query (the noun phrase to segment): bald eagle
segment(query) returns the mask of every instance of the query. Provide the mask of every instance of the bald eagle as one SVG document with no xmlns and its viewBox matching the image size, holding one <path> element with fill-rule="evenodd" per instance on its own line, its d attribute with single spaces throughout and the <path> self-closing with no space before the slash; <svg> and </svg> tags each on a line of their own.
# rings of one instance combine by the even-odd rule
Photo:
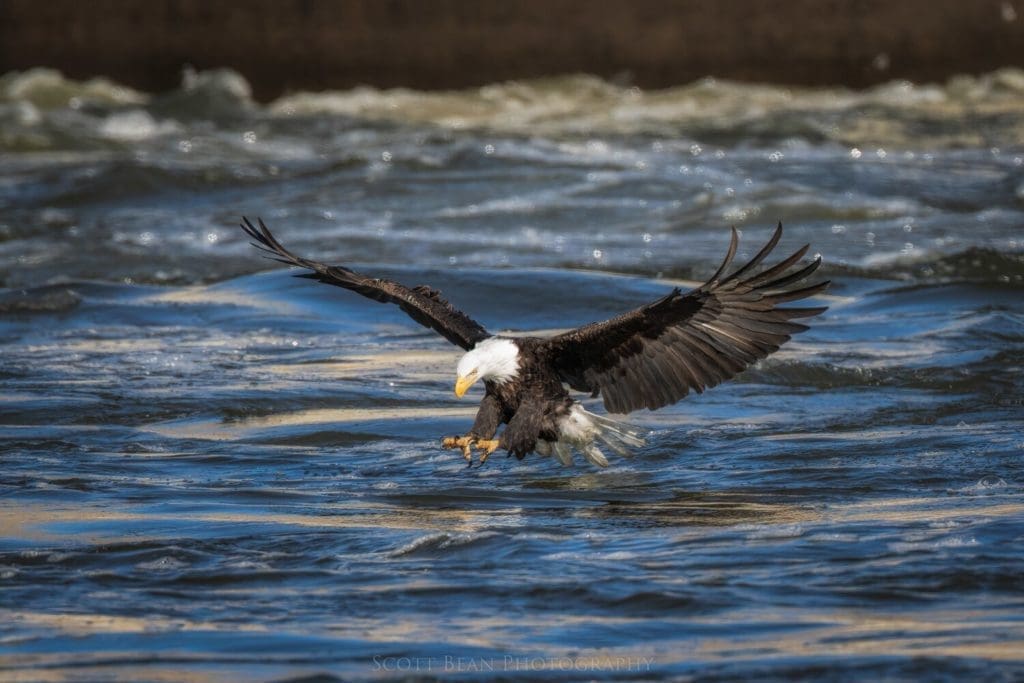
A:
<svg viewBox="0 0 1024 683">
<path fill-rule="evenodd" d="M 783 303 L 809 298 L 826 290 L 828 281 L 794 287 L 809 277 L 820 266 L 820 257 L 801 267 L 793 268 L 808 251 L 808 244 L 775 265 L 754 272 L 782 238 L 781 222 L 763 248 L 746 264 L 727 274 L 739 243 L 735 227 L 722 265 L 704 284 L 684 294 L 678 287 L 656 300 L 617 317 L 546 338 L 531 336 L 496 336 L 442 298 L 441 293 L 425 284 L 409 288 L 395 281 L 369 277 L 339 265 L 329 265 L 295 255 L 280 244 L 260 218 L 257 226 L 244 217 L 241 227 L 270 258 L 311 271 L 300 275 L 353 291 L 378 302 L 396 304 L 412 318 L 467 351 L 458 362 L 454 391 L 460 399 L 475 382 L 482 381 L 486 390 L 471 429 L 462 436 L 444 437 L 442 447 L 460 450 L 470 466 L 474 447 L 481 465 L 499 448 L 520 459 L 532 452 L 554 456 L 570 466 L 574 449 L 598 467 L 609 465 L 600 444 L 623 456 L 644 442 L 638 433 L 624 424 L 585 410 L 570 394 L 569 389 L 602 398 L 607 413 L 624 414 L 643 408 L 654 410 L 677 402 L 693 390 L 699 393 L 730 378 L 777 350 L 793 334 L 806 330 L 808 326 L 792 321 L 821 314 L 827 307 L 778 307 Z"/>
</svg>

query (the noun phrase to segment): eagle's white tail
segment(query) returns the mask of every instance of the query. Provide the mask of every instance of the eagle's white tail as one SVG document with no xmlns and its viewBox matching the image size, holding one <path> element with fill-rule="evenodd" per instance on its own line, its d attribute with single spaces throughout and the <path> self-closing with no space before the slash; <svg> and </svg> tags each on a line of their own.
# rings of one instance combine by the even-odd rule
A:
<svg viewBox="0 0 1024 683">
<path fill-rule="evenodd" d="M 597 444 L 599 442 L 620 456 L 629 457 L 631 453 L 629 447 L 642 447 L 645 442 L 639 431 L 629 426 L 611 419 L 588 412 L 580 404 L 573 404 L 569 413 L 559 421 L 560 439 L 554 442 L 539 441 L 536 448 L 537 452 L 542 455 L 554 455 L 564 465 L 573 465 L 572 450 L 578 450 L 592 464 L 602 467 L 608 467 L 608 460 Z"/>
</svg>

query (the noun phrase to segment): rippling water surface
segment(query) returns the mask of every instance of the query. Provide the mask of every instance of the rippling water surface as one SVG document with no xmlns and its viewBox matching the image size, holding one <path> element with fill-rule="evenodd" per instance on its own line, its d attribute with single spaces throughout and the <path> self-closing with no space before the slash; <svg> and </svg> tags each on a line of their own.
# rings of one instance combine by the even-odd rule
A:
<svg viewBox="0 0 1024 683">
<path fill-rule="evenodd" d="M 251 101 L 246 83 L 232 73 L 191 73 L 178 91 L 151 96 L 102 81 L 79 83 L 40 71 L 0 77 L 0 678 L 10 680 L 227 680 L 464 675 L 726 680 L 738 678 L 1013 680 L 1024 676 L 1024 379 L 1024 73 L 1008 71 L 931 87 L 896 83 L 865 92 L 799 91 L 707 81 L 670 91 L 642 92 L 580 77 L 437 94 L 404 91 L 295 94 L 264 106 Z M 714 271 L 733 223 L 744 232 L 739 257 L 750 256 L 780 218 L 787 226 L 780 252 L 811 242 L 835 284 L 811 330 L 731 383 L 631 421 L 651 432 L 646 448 L 605 470 L 542 459 L 494 459 L 480 470 L 438 447 L 439 436 L 465 430 L 476 406 L 451 396 L 457 350 L 390 308 L 299 278 L 258 257 L 235 225 L 242 214 L 261 216 L 299 253 L 348 263 L 411 283 L 430 282 L 493 330 L 554 330 L 612 315 Z"/>
</svg>

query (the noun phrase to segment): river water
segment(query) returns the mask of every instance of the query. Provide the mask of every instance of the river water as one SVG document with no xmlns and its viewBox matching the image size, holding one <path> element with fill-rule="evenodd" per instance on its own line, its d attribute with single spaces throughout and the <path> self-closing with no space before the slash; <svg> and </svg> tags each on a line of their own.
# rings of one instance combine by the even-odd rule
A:
<svg viewBox="0 0 1024 683">
<path fill-rule="evenodd" d="M 893 83 L 867 91 L 798 90 L 707 81 L 651 93 L 583 77 L 497 85 L 466 92 L 357 91 L 291 94 L 267 105 L 253 102 L 246 82 L 231 72 L 189 73 L 175 92 L 151 95 L 102 80 L 82 83 L 42 70 L 0 77 L 0 676 L 6 680 L 338 680 L 426 676 L 640 679 L 1017 680 L 1024 676 L 1024 73 L 1012 70 L 930 86 Z M 428 282 L 494 331 L 556 330 L 607 317 L 714 272 L 734 224 L 743 232 L 739 258 L 752 255 L 781 219 L 787 228 L 778 255 L 810 242 L 834 283 L 811 330 L 735 380 L 670 408 L 629 416 L 649 436 L 645 448 L 604 470 L 532 456 L 521 462 L 496 456 L 479 470 L 437 444 L 470 424 L 480 389 L 460 401 L 451 394 L 458 351 L 396 310 L 310 281 L 258 256 L 236 226 L 241 215 L 261 216 L 294 251 L 413 283 Z"/>
</svg>

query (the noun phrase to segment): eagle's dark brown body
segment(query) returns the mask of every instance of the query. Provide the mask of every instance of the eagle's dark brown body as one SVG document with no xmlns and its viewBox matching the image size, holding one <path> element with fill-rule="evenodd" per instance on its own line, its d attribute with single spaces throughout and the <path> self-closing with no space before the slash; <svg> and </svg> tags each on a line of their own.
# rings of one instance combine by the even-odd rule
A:
<svg viewBox="0 0 1024 683">
<path fill-rule="evenodd" d="M 500 447 L 520 459 L 535 449 L 538 440 L 557 441 L 559 434 L 558 421 L 567 415 L 574 402 L 557 374 L 551 371 L 544 339 L 521 337 L 511 339 L 519 349 L 521 361 L 519 376 L 502 384 L 491 381 L 485 382 L 486 392 L 473 425 L 469 433 L 479 439 L 492 439 L 502 423 L 507 425 L 500 438 Z"/>
<path fill-rule="evenodd" d="M 499 447 L 520 458 L 533 451 L 550 452 L 571 463 L 570 446 L 582 451 L 592 463 L 608 464 L 593 442 L 598 439 L 619 453 L 629 438 L 610 421 L 587 412 L 570 396 L 569 389 L 602 397 L 607 412 L 621 414 L 644 408 L 652 410 L 675 403 L 692 391 L 702 392 L 732 377 L 774 351 L 806 326 L 793 320 L 819 315 L 825 307 L 780 307 L 784 303 L 811 297 L 824 291 L 829 282 L 796 287 L 820 266 L 820 258 L 797 268 L 808 246 L 770 267 L 756 270 L 782 237 L 781 223 L 765 246 L 746 264 L 727 274 L 739 241 L 735 229 L 723 264 L 707 282 L 686 294 L 676 287 L 660 299 L 612 319 L 587 325 L 553 337 L 493 337 L 478 323 L 449 304 L 437 291 L 424 285 L 410 288 L 393 281 L 366 277 L 342 266 L 331 266 L 299 257 L 284 248 L 260 220 L 258 227 L 244 219 L 243 228 L 272 258 L 313 271 L 304 276 L 355 291 L 377 301 L 397 304 L 414 319 L 468 351 L 460 361 L 459 395 L 473 382 L 480 378 L 487 389 L 472 428 L 464 437 L 445 439 L 461 447 L 468 458 L 470 444 L 488 443 L 486 454 Z M 498 440 L 493 440 L 502 424 L 507 425 Z"/>
</svg>

